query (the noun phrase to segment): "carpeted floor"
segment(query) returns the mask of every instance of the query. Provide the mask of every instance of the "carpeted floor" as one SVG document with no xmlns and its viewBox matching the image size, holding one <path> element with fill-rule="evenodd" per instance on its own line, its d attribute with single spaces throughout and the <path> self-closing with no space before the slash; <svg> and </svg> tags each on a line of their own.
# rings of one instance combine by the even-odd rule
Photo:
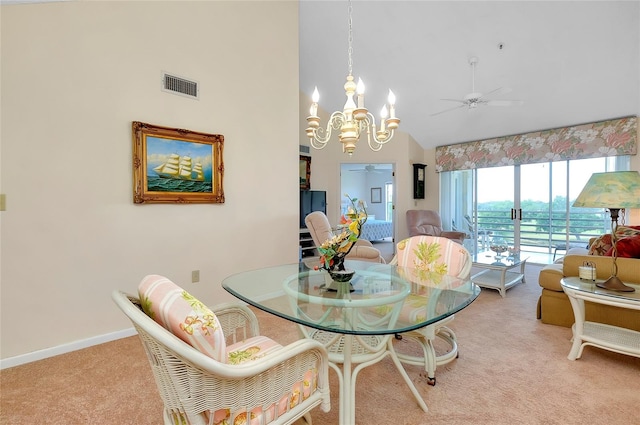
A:
<svg viewBox="0 0 640 425">
<path fill-rule="evenodd" d="M 638 424 L 640 400 L 640 359 L 587 346 L 581 359 L 570 362 L 566 357 L 570 348 L 571 329 L 539 323 L 535 316 L 537 298 L 540 292 L 537 280 L 540 266 L 527 265 L 527 282 L 510 289 L 503 300 L 496 291 L 484 289 L 476 301 L 457 315 L 451 327 L 457 332 L 460 348 L 460 358 L 437 369 L 437 386 L 428 386 L 418 367 L 405 366 L 430 409 L 426 414 L 419 408 L 390 360 L 365 368 L 359 375 L 356 397 L 356 419 L 358 424 L 489 424 L 493 425 L 512 424 Z M 136 336 L 33 363 L 1 371 L 0 424 L 103 424 L 108 423 L 149 425 L 162 423 L 161 404 L 146 357 Z M 262 333 L 286 344 L 296 338 L 297 332 L 291 323 L 258 311 Z M 315 425 L 337 424 L 338 408 L 336 374 L 330 370 L 332 410 L 326 414 L 317 409 L 312 414 Z"/>
<path fill-rule="evenodd" d="M 376 241 L 371 242 L 375 248 L 379 249 L 384 259 L 388 263 L 393 259 L 395 252 L 395 246 L 390 237 L 382 240 Z"/>
</svg>

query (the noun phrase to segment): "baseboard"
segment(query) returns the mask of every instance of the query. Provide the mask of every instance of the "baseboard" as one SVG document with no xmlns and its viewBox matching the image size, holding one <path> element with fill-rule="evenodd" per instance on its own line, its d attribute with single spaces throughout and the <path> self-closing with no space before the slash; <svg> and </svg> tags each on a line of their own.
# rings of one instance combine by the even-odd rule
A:
<svg viewBox="0 0 640 425">
<path fill-rule="evenodd" d="M 97 345 L 108 342 L 138 334 L 132 326 L 131 328 L 119 331 L 101 335 L 78 341 L 25 354 L 0 360 L 0 370 L 28 363 L 63 354 Z"/>
</svg>

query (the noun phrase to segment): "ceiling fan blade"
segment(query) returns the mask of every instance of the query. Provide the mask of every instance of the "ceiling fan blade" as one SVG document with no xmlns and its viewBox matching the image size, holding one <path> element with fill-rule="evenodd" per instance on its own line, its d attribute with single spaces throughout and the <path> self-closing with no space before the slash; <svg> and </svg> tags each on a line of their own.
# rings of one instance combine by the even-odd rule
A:
<svg viewBox="0 0 640 425">
<path fill-rule="evenodd" d="M 513 90 L 510 88 L 506 87 L 502 87 L 493 90 L 481 96 L 483 98 L 484 98 L 491 95 L 500 95 L 509 93 Z"/>
<path fill-rule="evenodd" d="M 439 115 L 440 114 L 451 111 L 467 106 L 464 104 L 463 104 L 452 108 L 451 108 L 443 110 L 442 111 L 431 114 L 431 116 Z"/>
<path fill-rule="evenodd" d="M 492 100 L 485 103 L 489 106 L 522 106 L 525 102 L 521 100 Z"/>
<path fill-rule="evenodd" d="M 451 101 L 461 103 L 466 103 L 466 100 L 455 99 L 451 99 L 445 98 L 446 99 L 441 99 L 439 100 L 447 101 Z"/>
<path fill-rule="evenodd" d="M 350 169 L 349 171 L 359 172 L 374 173 L 379 173 L 384 172 L 381 170 L 376 168 L 375 165 L 370 164 L 368 165 L 367 165 L 362 168 L 354 169 Z"/>
</svg>

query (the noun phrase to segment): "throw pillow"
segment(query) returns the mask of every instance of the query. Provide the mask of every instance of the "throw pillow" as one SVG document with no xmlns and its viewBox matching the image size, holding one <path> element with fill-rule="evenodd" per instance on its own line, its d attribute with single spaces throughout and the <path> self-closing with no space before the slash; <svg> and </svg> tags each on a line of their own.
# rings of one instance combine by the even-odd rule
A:
<svg viewBox="0 0 640 425">
<path fill-rule="evenodd" d="M 589 248 L 588 255 L 595 255 L 602 256 L 606 255 L 608 251 L 612 248 L 612 241 L 611 234 L 604 234 L 593 241 Z"/>
<path fill-rule="evenodd" d="M 222 328 L 215 314 L 205 305 L 166 277 L 155 275 L 149 275 L 144 278 L 138 288 L 139 295 L 144 312 L 162 326 L 187 343 L 206 355 L 220 362 L 226 362 L 226 344 Z"/>
<path fill-rule="evenodd" d="M 618 239 L 630 236 L 640 235 L 640 226 L 631 226 L 621 225 L 617 227 L 615 234 Z"/>
<path fill-rule="evenodd" d="M 625 237 L 621 239 L 617 240 L 616 244 L 617 252 L 617 257 L 636 258 L 640 258 L 640 234 L 633 236 Z M 613 246 L 607 253 L 606 255 L 613 256 Z"/>
</svg>

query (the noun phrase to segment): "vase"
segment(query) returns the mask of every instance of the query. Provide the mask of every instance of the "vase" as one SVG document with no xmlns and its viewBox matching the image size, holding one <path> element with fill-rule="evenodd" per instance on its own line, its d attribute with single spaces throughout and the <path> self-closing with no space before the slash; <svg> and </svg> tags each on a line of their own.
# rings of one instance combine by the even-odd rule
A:
<svg viewBox="0 0 640 425">
<path fill-rule="evenodd" d="M 356 271 L 352 270 L 328 270 L 328 272 L 332 279 L 337 282 L 349 282 L 353 277 Z"/>
<path fill-rule="evenodd" d="M 507 251 L 509 247 L 507 242 L 503 238 L 497 237 L 498 238 L 493 238 L 491 242 L 489 247 L 492 252 L 493 250 L 497 254 L 495 258 L 498 260 L 502 260 L 502 254 Z"/>
<path fill-rule="evenodd" d="M 355 291 L 350 281 L 355 274 L 355 270 L 339 270 L 336 268 L 327 270 L 332 280 L 332 281 L 326 288 L 329 292 L 347 293 Z"/>
</svg>

